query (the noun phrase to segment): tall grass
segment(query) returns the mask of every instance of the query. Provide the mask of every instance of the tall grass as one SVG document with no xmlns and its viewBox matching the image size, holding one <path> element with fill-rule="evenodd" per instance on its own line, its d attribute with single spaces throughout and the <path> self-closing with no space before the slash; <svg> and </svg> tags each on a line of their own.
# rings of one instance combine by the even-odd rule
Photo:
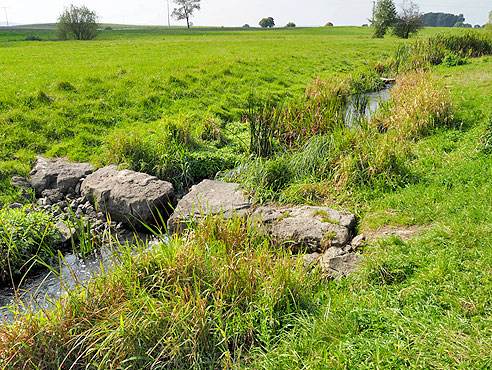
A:
<svg viewBox="0 0 492 370">
<path fill-rule="evenodd" d="M 396 51 L 392 62 L 396 73 L 409 71 L 428 67 L 440 64 L 447 55 L 456 55 L 462 58 L 467 57 L 478 57 L 486 55 L 492 55 L 492 34 L 475 30 L 473 31 L 461 32 L 457 34 L 451 33 L 441 33 L 427 38 L 419 39 L 410 44 L 401 44 Z"/>
<path fill-rule="evenodd" d="M 308 139 L 297 139 L 298 145 L 306 140 L 294 153 L 256 162 L 239 174 L 237 180 L 254 193 L 259 201 L 276 200 L 291 202 L 322 201 L 336 195 L 340 199 L 344 199 L 345 195 L 363 187 L 384 191 L 397 188 L 413 178 L 407 164 L 411 158 L 411 142 L 429 134 L 436 128 L 452 124 L 453 120 L 453 113 L 449 94 L 434 80 L 427 73 L 413 72 L 400 77 L 391 92 L 390 101 L 375 115 L 369 120 L 361 119 L 359 125 L 351 127 L 340 125 L 324 133 L 320 132 Z"/>
<path fill-rule="evenodd" d="M 312 84 L 308 86 L 304 97 L 289 104 L 286 108 L 281 116 L 278 135 L 283 144 L 289 146 L 298 146 L 303 144 L 311 137 L 317 135 L 324 135 L 344 125 L 344 115 L 348 92 L 346 87 L 336 80 L 323 80 L 318 77 Z"/>
<path fill-rule="evenodd" d="M 280 334 L 285 333 L 298 316 L 317 309 L 312 297 L 324 284 L 318 274 L 304 274 L 301 260 L 294 260 L 285 251 L 273 249 L 268 239 L 253 226 L 240 220 L 225 221 L 217 217 L 206 219 L 204 223 L 185 237 L 152 248 L 136 256 L 129 252 L 110 274 L 106 274 L 70 294 L 60 302 L 54 311 L 28 317 L 10 326 L 0 328 L 0 359 L 6 368 L 14 369 L 28 367 L 40 369 L 97 367 L 107 369 L 178 368 L 182 369 L 228 367 L 247 362 L 252 348 L 271 344 Z"/>
<path fill-rule="evenodd" d="M 57 253 L 59 237 L 58 232 L 54 225 L 54 221 L 51 214 L 33 210 L 26 207 L 15 209 L 4 208 L 0 209 L 0 282 L 9 282 L 11 279 L 16 280 L 25 275 L 34 265 L 37 259 L 45 262 Z"/>
<path fill-rule="evenodd" d="M 386 110 L 384 110 L 378 115 L 374 115 L 370 123 L 378 130 L 383 131 L 390 131 L 396 135 L 397 139 L 402 140 L 415 139 L 429 134 L 436 128 L 440 126 L 450 125 L 453 121 L 453 116 L 451 100 L 449 93 L 438 85 L 429 74 L 420 72 L 410 72 L 399 77 L 395 86 L 391 91 L 391 100 Z"/>
</svg>

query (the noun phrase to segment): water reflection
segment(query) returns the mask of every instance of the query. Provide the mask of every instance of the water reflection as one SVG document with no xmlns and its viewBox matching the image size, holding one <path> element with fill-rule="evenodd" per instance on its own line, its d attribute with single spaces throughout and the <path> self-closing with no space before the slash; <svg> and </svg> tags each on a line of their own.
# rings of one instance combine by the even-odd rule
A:
<svg viewBox="0 0 492 370">
<path fill-rule="evenodd" d="M 355 94 L 350 97 L 346 110 L 345 121 L 349 127 L 356 125 L 360 122 L 361 119 L 368 119 L 380 108 L 382 104 L 388 101 L 390 97 L 390 91 L 392 86 L 390 85 L 380 91 L 362 94 Z"/>
<path fill-rule="evenodd" d="M 26 278 L 16 290 L 11 287 L 0 288 L 0 319 L 4 322 L 11 322 L 15 320 L 17 314 L 29 311 L 33 312 L 44 309 L 50 309 L 53 305 L 54 301 L 74 286 L 84 284 L 93 277 L 99 275 L 103 269 L 106 271 L 119 261 L 122 249 L 121 245 L 129 246 L 132 253 L 137 253 L 144 248 L 151 247 L 167 239 L 165 235 L 158 237 L 141 234 L 129 233 L 119 238 L 118 242 L 100 249 L 97 253 L 82 259 L 71 253 L 64 254 L 58 265 L 53 266 L 51 271 L 47 269 L 40 271 Z"/>
</svg>

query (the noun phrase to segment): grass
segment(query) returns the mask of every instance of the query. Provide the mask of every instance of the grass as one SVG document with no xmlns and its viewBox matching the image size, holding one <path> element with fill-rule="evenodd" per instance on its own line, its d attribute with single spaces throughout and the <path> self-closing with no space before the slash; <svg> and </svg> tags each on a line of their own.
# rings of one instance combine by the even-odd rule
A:
<svg viewBox="0 0 492 370">
<path fill-rule="evenodd" d="M 289 330 L 296 318 L 304 313 L 315 312 L 318 308 L 313 298 L 324 283 L 316 274 L 307 275 L 303 272 L 301 260 L 294 260 L 284 251 L 273 249 L 272 243 L 252 226 L 240 220 L 223 221 L 219 218 L 210 218 L 185 238 L 172 240 L 134 256 L 130 251 L 121 257 L 120 264 L 96 283 L 73 292 L 51 313 L 31 318 L 21 330 L 4 328 L 0 340 L 0 358 L 7 368 L 16 368 L 27 362 L 37 369 L 98 367 L 103 368 L 199 368 L 239 366 L 248 362 L 248 353 L 254 348 L 267 345 Z M 11 346 L 15 342 L 29 345 Z M 57 351 L 51 351 L 51 346 L 57 346 Z"/>
<path fill-rule="evenodd" d="M 167 31 L 160 28 L 134 29 L 104 32 L 98 40 L 86 43 L 71 41 L 7 41 L 11 31 L 0 32 L 0 71 L 2 75 L 0 101 L 0 196 L 5 202 L 16 197 L 8 182 L 12 173 L 27 174 L 36 154 L 43 153 L 49 156 L 67 156 L 73 160 L 103 163 L 109 154 L 113 153 L 119 133 L 136 130 L 143 137 L 155 132 L 152 128 L 166 122 L 192 121 L 194 127 L 210 119 L 220 121 L 224 128 L 224 136 L 233 141 L 238 137 L 247 143 L 247 128 L 238 124 L 247 108 L 248 98 L 252 92 L 260 96 L 273 95 L 287 100 L 302 96 L 307 85 L 319 76 L 323 78 L 338 73 L 348 73 L 357 67 L 389 57 L 398 40 L 394 39 L 373 40 L 368 30 L 358 27 L 259 31 L 204 29 Z M 204 142 L 202 146 L 202 158 L 216 150 L 217 145 Z M 228 161 L 215 165 L 221 169 L 231 168 L 235 162 Z M 152 146 L 141 155 L 152 156 L 155 150 Z M 173 170 L 189 162 L 171 159 L 178 163 Z M 130 167 L 141 167 L 138 157 Z M 154 165 L 143 169 L 153 173 Z M 32 60 L 36 60 L 36 69 L 32 69 Z M 193 151 L 185 150 L 185 157 Z M 128 164 L 125 157 L 120 163 Z M 22 31 L 27 36 L 32 31 Z"/>
<path fill-rule="evenodd" d="M 421 226 L 424 230 L 407 242 L 395 237 L 365 245 L 362 265 L 356 273 L 339 281 L 320 280 L 319 272 L 305 273 L 300 260 L 273 246 L 268 238 L 243 221 L 210 219 L 186 235 L 137 254 L 124 253 L 118 265 L 94 281 L 69 293 L 54 310 L 28 316 L 0 329 L 0 358 L 6 368 L 77 368 L 153 368 L 350 369 L 440 369 L 491 368 L 492 305 L 491 200 L 492 159 L 488 149 L 490 137 L 492 58 L 484 55 L 457 66 L 436 65 L 424 73 L 402 74 L 381 114 L 352 128 L 331 128 L 321 135 L 307 135 L 289 146 L 277 137 L 269 157 L 244 160 L 248 152 L 248 126 L 239 117 L 229 120 L 217 112 L 201 111 L 199 99 L 209 99 L 194 90 L 198 85 L 210 93 L 211 78 L 206 85 L 188 81 L 182 94 L 196 92 L 195 97 L 180 96 L 174 103 L 197 112 L 184 121 L 172 106 L 160 106 L 162 116 L 150 121 L 136 115 L 133 124 L 123 122 L 106 127 L 109 140 L 92 158 L 136 167 L 152 164 L 146 171 L 155 171 L 170 152 L 161 147 L 181 148 L 182 154 L 234 150 L 245 162 L 239 177 L 261 200 L 341 206 L 360 215 L 359 231 L 372 231 L 383 226 L 407 227 Z M 322 59 L 324 54 L 316 47 L 350 44 L 351 51 L 365 43 L 396 50 L 395 39 L 369 40 L 370 29 L 331 29 L 264 32 L 206 31 L 177 33 L 163 41 L 159 33 L 134 36 L 143 42 L 136 46 L 141 56 L 143 48 L 173 42 L 184 47 L 196 41 L 197 54 L 183 63 L 191 74 L 189 64 L 205 55 L 198 35 L 208 35 L 216 44 L 208 47 L 220 54 L 217 42 L 224 42 L 224 58 L 205 71 L 205 76 L 227 66 L 233 50 L 240 50 L 248 67 L 230 67 L 231 73 L 257 66 L 232 84 L 229 72 L 215 77 L 229 100 L 233 98 L 232 88 L 245 98 L 252 92 L 238 85 L 267 71 L 272 79 L 259 84 L 258 96 L 267 96 L 268 86 L 285 105 L 306 99 L 306 87 L 313 81 L 350 80 L 349 73 L 333 76 L 343 52 L 333 57 L 324 73 L 307 51 Z M 58 103 L 56 92 L 42 87 L 29 100 L 40 116 L 55 114 L 37 108 Z M 22 152 L 2 166 L 26 166 L 31 149 Z M 137 112 L 131 85 L 120 113 Z M 371 75 L 349 86 L 346 93 L 371 86 Z M 86 88 L 75 79 L 56 75 L 56 80 L 69 82 L 79 94 Z M 109 47 L 103 39 L 96 43 L 114 49 L 132 41 L 130 35 Z M 268 56 L 251 50 L 268 45 L 278 49 Z M 121 87 L 119 78 L 133 80 L 131 71 L 105 83 Z M 298 58 L 290 58 L 287 45 L 297 45 Z M 281 55 L 273 67 L 253 60 L 273 61 L 275 55 Z M 292 85 L 276 87 L 281 78 L 292 79 Z M 371 53 L 366 59 L 377 63 L 378 57 Z M 382 60 L 380 72 L 385 74 L 386 62 Z M 211 105 L 221 95 L 210 95 Z M 121 114 L 111 107 L 107 115 Z M 62 94 L 76 94 L 70 87 Z M 43 96 L 56 97 L 51 103 Z"/>
</svg>

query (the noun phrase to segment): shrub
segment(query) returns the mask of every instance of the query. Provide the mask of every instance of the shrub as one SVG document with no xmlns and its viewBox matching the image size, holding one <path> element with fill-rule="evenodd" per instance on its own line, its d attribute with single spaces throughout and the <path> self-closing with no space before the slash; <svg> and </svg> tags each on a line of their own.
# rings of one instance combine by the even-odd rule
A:
<svg viewBox="0 0 492 370">
<path fill-rule="evenodd" d="M 17 278 L 25 274 L 37 260 L 42 260 L 46 262 L 53 254 L 56 249 L 59 238 L 58 233 L 53 223 L 53 219 L 50 214 L 25 208 L 14 209 L 4 208 L 0 210 L 0 281 L 7 281 L 12 277 Z"/>
<path fill-rule="evenodd" d="M 453 53 L 449 53 L 451 54 L 448 54 L 443 58 L 442 63 L 445 66 L 450 67 L 462 65 L 467 64 L 468 62 L 467 58 L 465 58 Z"/>
<path fill-rule="evenodd" d="M 57 24 L 57 32 L 60 39 L 65 40 L 71 38 L 78 40 L 90 40 L 95 38 L 99 32 L 98 27 L 98 16 L 95 12 L 90 10 L 85 6 L 78 7 L 70 4 L 70 7 L 65 9 L 63 13 L 59 16 Z"/>
</svg>

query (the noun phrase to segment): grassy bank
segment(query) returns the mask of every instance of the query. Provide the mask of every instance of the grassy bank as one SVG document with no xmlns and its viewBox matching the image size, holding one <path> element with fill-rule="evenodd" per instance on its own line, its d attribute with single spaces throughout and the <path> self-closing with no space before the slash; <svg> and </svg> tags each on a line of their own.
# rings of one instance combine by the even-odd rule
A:
<svg viewBox="0 0 492 370">
<path fill-rule="evenodd" d="M 172 105 L 164 108 L 167 118 L 131 126 L 108 126 L 111 139 L 103 151 L 92 154 L 102 162 L 110 152 L 113 160 L 133 167 L 154 164 L 146 171 L 155 171 L 167 152 L 158 145 L 182 148 L 183 154 L 232 150 L 246 157 L 251 153 L 250 134 L 256 123 L 275 123 L 275 128 L 261 150 L 255 150 L 238 178 L 263 200 L 326 203 L 356 211 L 361 216 L 359 231 L 372 231 L 381 227 L 417 228 L 423 231 L 407 242 L 395 237 L 366 245 L 360 270 L 345 280 L 333 281 L 323 280 L 319 273 L 305 274 L 299 260 L 271 244 L 269 239 L 244 222 L 212 219 L 183 236 L 136 255 L 128 251 L 112 271 L 61 300 L 54 311 L 20 318 L 18 322 L 0 329 L 0 358 L 6 368 L 107 368 L 122 369 L 157 368 L 345 369 L 454 368 L 491 368 L 492 310 L 491 191 L 492 153 L 491 57 L 467 58 L 466 64 L 433 66 L 419 59 L 418 66 L 427 72 L 400 74 L 390 100 L 380 113 L 349 128 L 337 123 L 338 111 L 320 112 L 314 107 L 344 104 L 356 85 L 353 78 L 339 78 L 326 69 L 326 76 L 313 82 L 311 65 L 289 61 L 286 50 L 284 64 L 307 74 L 283 71 L 276 76 L 289 76 L 296 82 L 279 90 L 293 99 L 275 99 L 270 88 L 278 82 L 259 83 L 259 92 L 273 99 L 259 111 L 251 110 L 247 121 L 230 124 L 220 113 L 200 110 L 200 95 L 174 100 L 200 112 L 196 121 L 182 119 Z M 299 30 L 299 39 L 310 33 L 319 41 L 326 40 L 325 30 Z M 377 41 L 351 35 L 351 45 Z M 239 95 L 249 104 L 249 89 L 239 88 Z M 131 100 L 122 112 L 139 111 Z M 377 45 L 390 47 L 395 40 L 387 39 Z M 218 81 L 227 87 L 228 78 L 223 73 Z M 193 91 L 193 84 L 181 87 L 183 92 Z M 302 117 L 324 117 L 319 121 Z M 243 80 L 258 74 L 252 71 Z M 316 127 L 314 133 L 305 127 Z"/>
</svg>

